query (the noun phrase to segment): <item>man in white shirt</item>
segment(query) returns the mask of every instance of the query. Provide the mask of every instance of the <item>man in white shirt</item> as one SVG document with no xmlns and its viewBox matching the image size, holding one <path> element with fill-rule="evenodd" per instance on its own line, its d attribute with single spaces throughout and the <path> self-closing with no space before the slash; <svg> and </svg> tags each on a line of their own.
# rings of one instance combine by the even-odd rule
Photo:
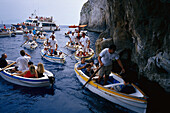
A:
<svg viewBox="0 0 170 113">
<path fill-rule="evenodd" d="M 50 47 L 50 51 L 51 55 L 51 57 L 54 52 L 55 51 L 56 51 L 58 47 L 58 43 L 53 34 L 51 37 L 52 39 L 49 40 Z"/>
<path fill-rule="evenodd" d="M 32 57 L 23 50 L 21 50 L 20 53 L 21 56 L 16 59 L 16 64 L 18 64 L 18 67 L 14 70 L 17 71 L 22 72 L 26 70 L 27 68 L 28 63 L 31 58 Z"/>
<path fill-rule="evenodd" d="M 33 39 L 34 35 L 33 36 L 31 29 L 27 35 L 27 37 L 28 39 L 26 40 L 31 42 L 35 39 Z"/>
<path fill-rule="evenodd" d="M 83 48 L 83 52 L 84 51 L 86 55 L 88 55 L 90 43 L 90 41 L 89 37 L 85 36 L 85 33 L 82 33 L 82 38 L 80 40 L 80 44 Z"/>
<path fill-rule="evenodd" d="M 114 45 L 112 45 L 108 48 L 103 49 L 99 55 L 98 60 L 100 64 L 100 66 L 103 66 L 99 72 L 99 76 L 98 83 L 100 83 L 102 77 L 105 75 L 104 84 L 102 85 L 105 85 L 106 84 L 109 77 L 110 72 L 111 74 L 112 68 L 112 60 L 117 60 L 117 61 L 119 65 L 122 69 L 123 74 L 125 71 L 123 66 L 119 58 L 119 56 L 115 50 L 116 50 L 116 46 Z"/>
<path fill-rule="evenodd" d="M 70 40 L 70 42 L 68 42 L 68 46 L 71 42 L 71 45 L 74 45 L 76 39 L 76 35 L 75 37 L 74 33 L 73 31 L 71 36 L 69 36 Z"/>
</svg>

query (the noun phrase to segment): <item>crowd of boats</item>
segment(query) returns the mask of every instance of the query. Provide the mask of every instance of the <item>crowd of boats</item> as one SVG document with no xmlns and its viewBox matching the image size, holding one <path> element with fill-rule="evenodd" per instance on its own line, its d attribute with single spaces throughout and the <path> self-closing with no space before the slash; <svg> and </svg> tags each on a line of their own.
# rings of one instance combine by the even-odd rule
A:
<svg viewBox="0 0 170 113">
<path fill-rule="evenodd" d="M 93 63 L 94 51 L 90 46 L 90 40 L 86 33 L 88 32 L 80 29 L 86 27 L 86 25 L 80 25 L 76 26 L 74 25 L 68 27 L 73 28 L 79 28 L 74 31 L 69 31 L 64 35 L 69 38 L 69 40 L 64 47 L 74 52 L 75 59 L 78 61 L 75 65 L 74 68 L 76 75 L 80 82 L 87 88 L 94 93 L 112 102 L 120 105 L 136 112 L 146 112 L 147 104 L 147 97 L 135 84 L 131 83 L 126 86 L 126 82 L 119 74 L 111 73 L 108 80 L 106 84 L 99 83 L 98 80 L 99 79 L 98 72 L 101 68 L 99 65 Z M 5 28 L 1 31 L 0 32 L 0 37 L 2 33 L 8 32 L 12 34 L 22 34 L 26 41 L 20 46 L 28 49 L 33 50 L 41 44 L 44 48 L 40 50 L 41 57 L 50 62 L 61 64 L 66 63 L 66 59 L 69 55 L 65 53 L 58 49 L 58 43 L 55 34 L 55 30 L 59 30 L 59 28 L 53 21 L 52 17 L 48 18 L 40 17 L 36 16 L 33 20 L 31 17 L 21 24 L 17 24 L 12 26 L 10 30 Z M 0 68 L 0 73 L 1 77 L 10 82 L 18 85 L 30 87 L 45 87 L 53 85 L 55 78 L 53 74 L 49 70 L 44 70 L 42 77 L 30 77 L 18 76 L 16 71 L 10 71 L 15 69 L 17 65 L 15 61 L 7 60 L 9 65 Z M 128 87 L 129 85 L 133 92 L 123 92 L 122 89 Z M 52 31 L 51 35 L 47 37 L 47 33 L 44 31 Z M 82 68 L 78 67 L 82 64 Z M 87 71 L 83 71 L 83 69 L 86 70 Z M 37 69 L 37 66 L 34 67 Z"/>
<path fill-rule="evenodd" d="M 20 35 L 21 33 L 21 35 L 29 31 L 30 30 L 35 29 L 39 31 L 47 31 L 47 32 L 51 31 L 55 31 L 60 30 L 60 29 L 59 25 L 55 25 L 57 24 L 53 21 L 53 17 L 52 16 L 50 17 L 40 17 L 36 16 L 34 17 L 30 17 L 27 19 L 26 20 L 26 21 L 21 23 L 13 24 L 12 25 L 10 28 L 7 28 L 5 24 L 4 24 L 3 28 L 0 28 L 0 37 L 13 37 L 19 34 Z"/>
</svg>

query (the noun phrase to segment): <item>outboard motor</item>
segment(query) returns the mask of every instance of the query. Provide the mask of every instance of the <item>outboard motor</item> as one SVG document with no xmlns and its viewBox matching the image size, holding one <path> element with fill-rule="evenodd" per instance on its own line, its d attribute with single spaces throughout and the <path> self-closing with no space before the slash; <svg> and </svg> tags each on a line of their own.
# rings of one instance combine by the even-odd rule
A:
<svg viewBox="0 0 170 113">
<path fill-rule="evenodd" d="M 55 82 L 55 78 L 51 76 L 48 76 L 49 80 L 49 81 L 52 85 L 53 86 Z"/>
</svg>

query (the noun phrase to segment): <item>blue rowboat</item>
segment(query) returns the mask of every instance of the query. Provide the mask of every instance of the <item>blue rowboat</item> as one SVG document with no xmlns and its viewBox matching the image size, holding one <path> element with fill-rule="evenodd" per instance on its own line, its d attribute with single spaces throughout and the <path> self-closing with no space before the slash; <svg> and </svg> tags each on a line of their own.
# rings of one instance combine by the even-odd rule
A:
<svg viewBox="0 0 170 113">
<path fill-rule="evenodd" d="M 49 54 L 45 54 L 45 50 L 43 49 L 42 48 L 41 52 L 40 52 L 42 57 L 46 60 L 54 63 L 63 64 L 65 63 L 65 56 L 66 56 L 63 52 L 61 56 L 63 57 L 60 57 L 57 55 L 50 56 Z M 57 51 L 58 53 L 61 51 Z"/>
</svg>

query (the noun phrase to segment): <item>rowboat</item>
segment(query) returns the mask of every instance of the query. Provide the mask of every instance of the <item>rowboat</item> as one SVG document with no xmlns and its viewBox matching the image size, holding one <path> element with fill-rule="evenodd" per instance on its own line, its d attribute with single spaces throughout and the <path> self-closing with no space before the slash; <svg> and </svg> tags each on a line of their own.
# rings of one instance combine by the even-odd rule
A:
<svg viewBox="0 0 170 113">
<path fill-rule="evenodd" d="M 69 46 L 67 41 L 65 48 L 66 48 L 72 51 L 76 51 L 79 46 L 80 45 L 73 45 L 69 44 Z"/>
<path fill-rule="evenodd" d="M 81 58 L 85 58 L 86 62 L 87 61 L 93 58 L 94 56 L 94 50 L 91 48 L 89 48 L 89 53 L 88 54 L 90 55 L 86 56 L 78 56 L 78 49 L 74 54 L 75 58 L 78 62 L 79 60 L 80 62 Z"/>
<path fill-rule="evenodd" d="M 46 39 L 46 37 L 40 37 L 42 38 L 38 38 L 37 37 L 36 42 L 40 43 L 44 43 L 44 42 Z"/>
<path fill-rule="evenodd" d="M 41 52 L 40 52 L 42 57 L 48 61 L 55 63 L 62 64 L 66 63 L 65 62 L 65 56 L 66 56 L 62 51 L 62 55 L 61 53 L 60 57 L 57 55 L 50 56 L 50 54 L 46 54 L 46 53 L 44 49 L 42 49 Z M 58 54 L 60 51 L 57 51 Z"/>
<path fill-rule="evenodd" d="M 1 71 L 0 72 L 0 76 L 7 81 L 11 83 L 23 86 L 30 87 L 48 87 L 52 85 L 53 85 L 54 80 L 54 76 L 53 75 L 50 71 L 46 70 L 45 70 L 44 74 L 43 72 L 44 77 L 38 78 L 26 78 L 21 76 L 13 75 L 13 76 L 10 74 L 14 74 L 16 73 L 12 73 L 8 70 L 14 69 L 12 68 L 16 68 L 14 66 L 12 67 L 10 67 L 2 71 Z M 1 68 L 0 69 L 1 70 Z"/>
<path fill-rule="evenodd" d="M 69 37 L 70 34 L 65 33 L 65 37 Z"/>
<path fill-rule="evenodd" d="M 134 88 L 135 92 L 129 94 L 120 92 L 120 90 L 119 89 L 124 86 L 124 81 L 121 77 L 121 76 L 115 73 L 111 73 L 109 76 L 108 84 L 103 86 L 97 83 L 96 80 L 98 79 L 98 75 L 97 77 L 93 77 L 91 81 L 85 86 L 87 88 L 94 93 L 108 100 L 121 106 L 136 112 L 140 113 L 144 113 L 146 112 L 147 104 L 147 100 L 146 96 L 136 85 L 132 84 L 130 85 Z M 82 71 L 77 69 L 78 65 L 78 63 L 76 63 L 74 68 L 76 75 L 79 80 L 82 84 L 85 84 L 88 80 L 91 77 L 89 77 L 82 72 Z"/>
<path fill-rule="evenodd" d="M 0 37 L 11 37 L 11 32 L 5 32 L 7 31 L 3 32 L 0 32 Z"/>
<path fill-rule="evenodd" d="M 38 44 L 34 41 L 30 42 L 27 42 L 22 46 L 27 49 L 33 50 L 38 47 Z"/>
<path fill-rule="evenodd" d="M 23 35 L 24 33 L 24 31 L 22 30 L 16 30 L 13 32 L 17 35 Z"/>
</svg>

